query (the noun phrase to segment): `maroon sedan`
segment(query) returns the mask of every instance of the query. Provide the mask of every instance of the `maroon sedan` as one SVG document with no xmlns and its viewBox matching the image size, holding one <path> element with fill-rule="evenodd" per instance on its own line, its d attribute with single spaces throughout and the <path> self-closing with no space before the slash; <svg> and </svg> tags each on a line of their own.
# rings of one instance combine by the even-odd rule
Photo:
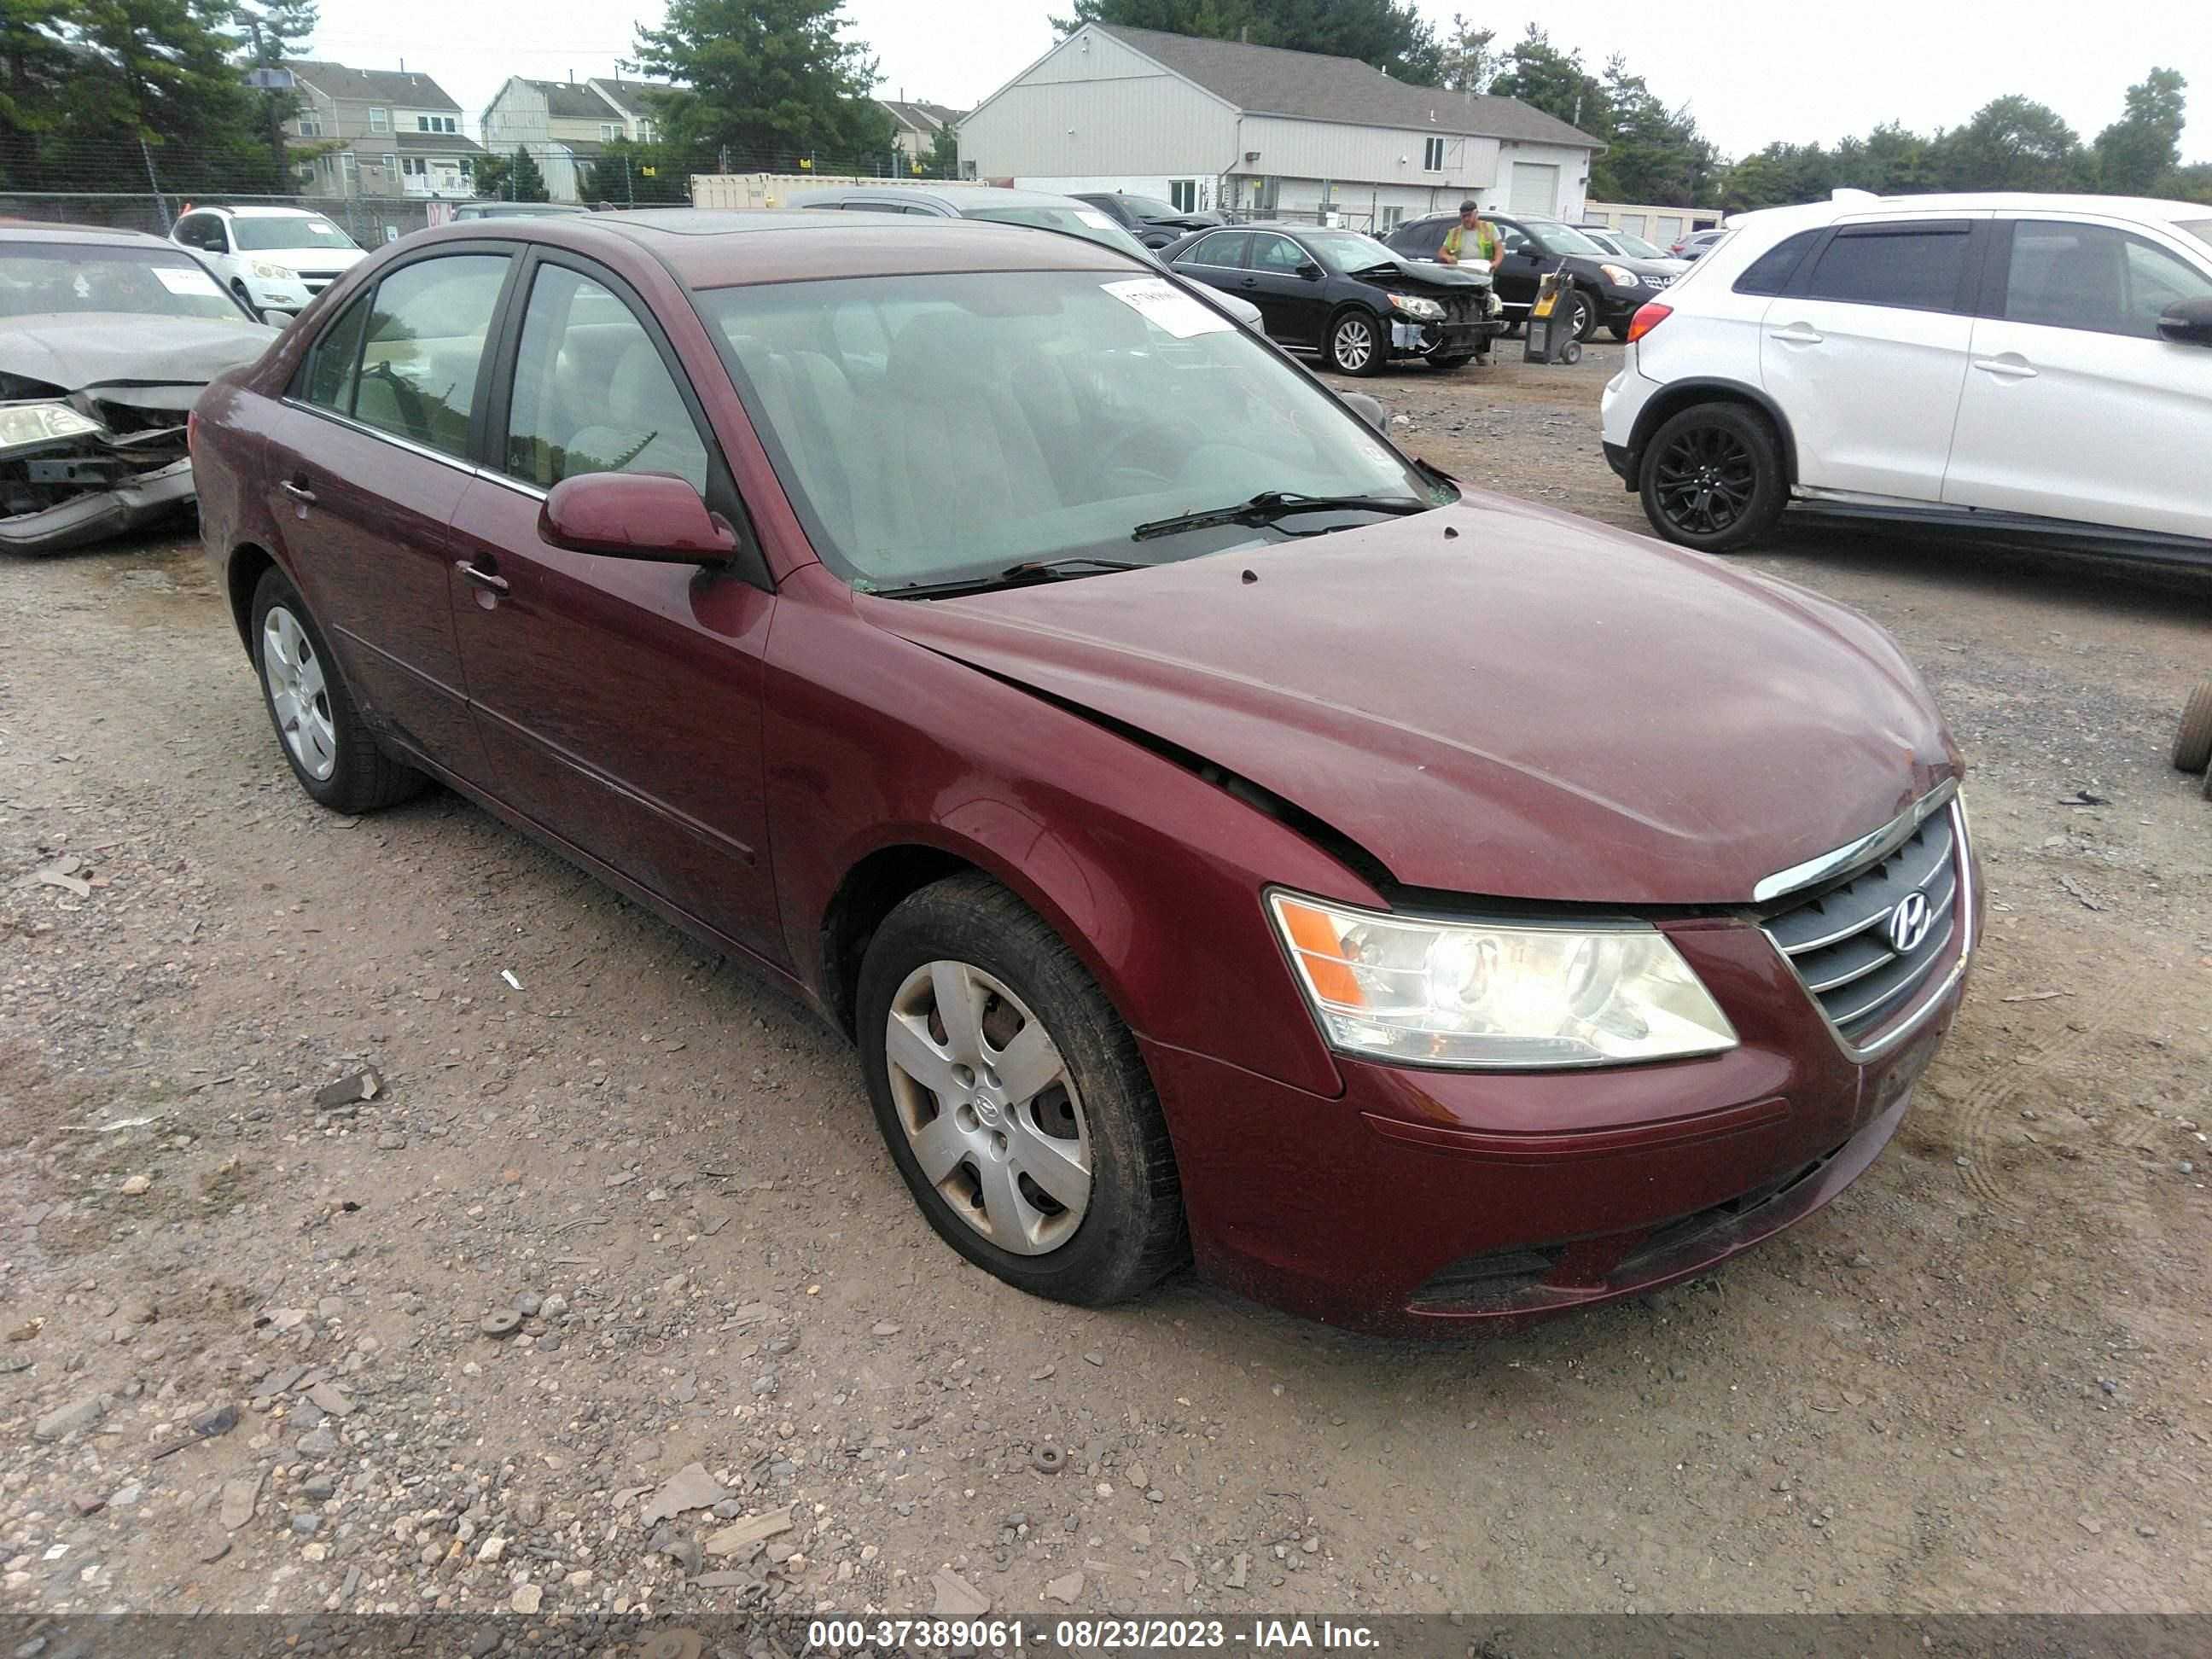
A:
<svg viewBox="0 0 2212 1659">
<path fill-rule="evenodd" d="M 451 227 L 386 247 L 336 284 L 258 363 L 213 386 L 195 417 L 204 530 L 293 772 L 318 802 L 359 812 L 439 780 L 807 999 L 856 1040 L 890 1156 L 942 1237 L 1014 1286 L 1079 1304 L 1128 1297 L 1181 1263 L 1300 1311 L 1371 1329 L 1433 1328 L 1541 1313 L 1650 1288 L 1711 1266 L 1817 1208 L 1876 1157 L 1954 1014 L 1978 918 L 1955 750 L 1922 682 L 1881 630 L 1835 604 L 1675 549 L 1452 485 L 1196 294 L 1103 247 L 1025 229 L 938 219 L 669 213 Z"/>
</svg>

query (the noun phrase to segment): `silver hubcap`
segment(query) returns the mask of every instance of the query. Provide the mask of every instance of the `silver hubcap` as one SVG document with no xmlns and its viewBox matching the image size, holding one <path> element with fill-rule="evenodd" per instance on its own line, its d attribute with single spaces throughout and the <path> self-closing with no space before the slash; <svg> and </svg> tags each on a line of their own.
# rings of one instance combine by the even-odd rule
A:
<svg viewBox="0 0 2212 1659">
<path fill-rule="evenodd" d="M 1371 332 L 1365 325 L 1356 319 L 1350 319 L 1340 325 L 1335 337 L 1335 352 L 1340 366 L 1352 371 L 1364 368 L 1370 357 L 1373 347 Z"/>
<path fill-rule="evenodd" d="M 264 673 L 276 723 L 291 753 L 301 769 L 319 782 L 331 778 L 338 756 L 324 666 L 296 617 L 282 605 L 271 608 L 265 618 L 263 643 Z"/>
<path fill-rule="evenodd" d="M 885 1030 L 889 1079 L 898 1119 L 923 1174 L 963 1220 L 988 1242 L 1012 1254 L 1048 1254 L 1071 1239 L 1086 1212 L 1092 1181 L 1087 1121 L 1066 1060 L 1042 1024 L 1007 987 L 971 964 L 940 959 L 909 974 L 892 1001 Z"/>
</svg>

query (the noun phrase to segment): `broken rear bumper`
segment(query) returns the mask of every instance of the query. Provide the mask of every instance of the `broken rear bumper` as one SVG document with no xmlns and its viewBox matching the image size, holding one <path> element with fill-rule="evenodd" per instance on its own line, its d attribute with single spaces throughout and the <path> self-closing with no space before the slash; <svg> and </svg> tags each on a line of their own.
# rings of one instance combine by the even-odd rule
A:
<svg viewBox="0 0 2212 1659">
<path fill-rule="evenodd" d="M 41 555 L 66 551 L 171 517 L 193 502 L 195 494 L 191 462 L 186 458 L 155 471 L 141 473 L 104 491 L 86 493 L 41 510 L 0 519 L 0 550 L 23 555 Z"/>
</svg>

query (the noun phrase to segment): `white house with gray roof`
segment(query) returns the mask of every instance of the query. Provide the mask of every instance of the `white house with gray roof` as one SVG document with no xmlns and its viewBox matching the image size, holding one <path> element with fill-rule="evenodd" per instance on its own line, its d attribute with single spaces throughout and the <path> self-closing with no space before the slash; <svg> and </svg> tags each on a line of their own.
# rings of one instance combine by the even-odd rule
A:
<svg viewBox="0 0 2212 1659">
<path fill-rule="evenodd" d="M 958 122 L 963 172 L 1052 191 L 1123 190 L 1170 198 L 1178 207 L 1310 217 L 1330 212 L 1378 234 L 1401 221 L 1477 199 L 1486 207 L 1530 216 L 1579 217 L 1597 139 L 1521 101 L 1408 85 L 1353 59 L 1090 22 L 1079 28 Z"/>
<path fill-rule="evenodd" d="M 429 76 L 404 70 L 362 70 L 325 60 L 287 59 L 284 66 L 293 73 L 297 101 L 284 126 L 289 142 L 303 157 L 303 180 L 313 194 L 337 197 L 465 197 L 474 194 L 474 166 L 483 152 L 474 140 L 462 134 L 460 106 Z"/>
<path fill-rule="evenodd" d="M 613 142 L 651 143 L 657 136 L 654 94 L 678 89 L 665 83 L 599 77 L 557 82 L 510 76 L 482 113 L 481 128 L 486 149 L 504 156 L 525 148 L 539 167 L 552 200 L 576 202 L 591 163 Z"/>
</svg>

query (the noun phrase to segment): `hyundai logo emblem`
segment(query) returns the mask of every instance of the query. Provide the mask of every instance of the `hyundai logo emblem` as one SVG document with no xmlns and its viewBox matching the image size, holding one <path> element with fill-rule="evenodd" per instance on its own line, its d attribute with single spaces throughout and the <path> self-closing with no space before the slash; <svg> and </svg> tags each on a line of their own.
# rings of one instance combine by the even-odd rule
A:
<svg viewBox="0 0 2212 1659">
<path fill-rule="evenodd" d="M 1914 891 L 1899 902 L 1890 915 L 1887 926 L 1887 939 L 1893 949 L 1900 956 L 1909 955 L 1924 941 L 1932 924 L 1930 905 L 1924 892 Z"/>
</svg>

